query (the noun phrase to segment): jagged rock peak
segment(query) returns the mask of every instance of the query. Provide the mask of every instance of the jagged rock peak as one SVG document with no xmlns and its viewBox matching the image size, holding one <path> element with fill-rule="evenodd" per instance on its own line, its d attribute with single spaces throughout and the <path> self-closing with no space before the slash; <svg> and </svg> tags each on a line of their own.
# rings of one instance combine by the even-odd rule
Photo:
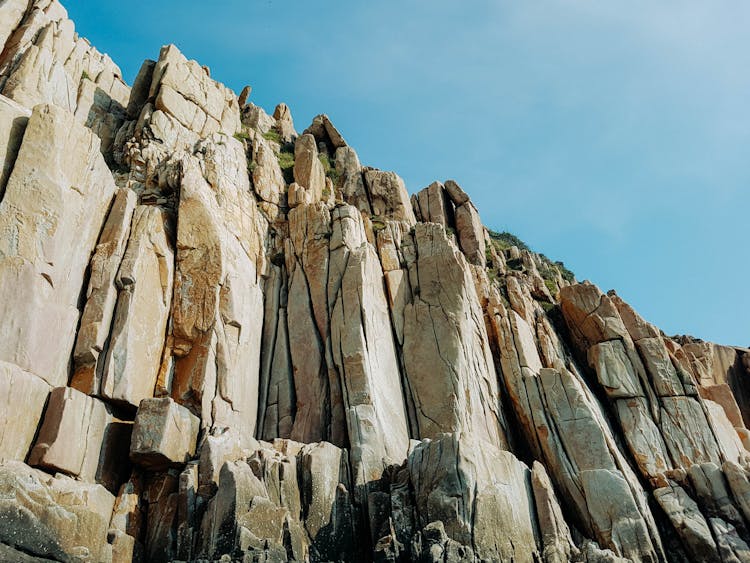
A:
<svg viewBox="0 0 750 563">
<path fill-rule="evenodd" d="M 250 101 L 249 86 L 238 96 L 171 44 L 142 66 L 131 88 L 112 61 L 79 36 L 57 0 L 0 0 L 0 422 L 0 561 L 174 561 L 583 562 L 750 561 L 750 350 L 665 335 L 616 295 L 577 280 L 565 266 L 533 252 L 515 236 L 486 229 L 470 196 L 454 180 L 436 181 L 411 196 L 398 174 L 367 167 L 325 114 L 298 135 L 288 105 L 279 104 L 271 116 Z"/>
</svg>

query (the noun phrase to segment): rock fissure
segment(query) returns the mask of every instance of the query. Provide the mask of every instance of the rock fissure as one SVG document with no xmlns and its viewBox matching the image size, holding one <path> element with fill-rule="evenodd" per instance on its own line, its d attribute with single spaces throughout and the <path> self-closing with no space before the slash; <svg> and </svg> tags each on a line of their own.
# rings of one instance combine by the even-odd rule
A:
<svg viewBox="0 0 750 563">
<path fill-rule="evenodd" d="M 271 115 L 252 103 L 249 87 L 239 97 L 173 46 L 165 46 L 128 87 L 115 63 L 79 36 L 59 0 L 5 0 L 0 7 L 0 320 L 0 559 L 47 558 L 118 563 L 133 561 L 314 561 L 586 563 L 699 561 L 750 562 L 750 359 L 750 350 L 664 335 L 615 295 L 604 293 L 509 235 L 486 230 L 470 197 L 455 181 L 434 182 L 411 197 L 397 174 L 365 167 L 329 118 L 321 114 L 299 135 L 285 103 Z"/>
</svg>

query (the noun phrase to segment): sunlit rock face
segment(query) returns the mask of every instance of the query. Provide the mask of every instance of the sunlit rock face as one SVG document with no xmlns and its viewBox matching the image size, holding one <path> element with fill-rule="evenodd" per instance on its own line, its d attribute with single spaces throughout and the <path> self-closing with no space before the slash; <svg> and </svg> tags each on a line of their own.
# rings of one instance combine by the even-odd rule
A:
<svg viewBox="0 0 750 563">
<path fill-rule="evenodd" d="M 470 197 L 454 180 L 437 181 L 411 195 L 397 173 L 366 167 L 330 119 L 321 114 L 300 134 L 285 103 L 270 114 L 251 102 L 249 87 L 239 97 L 170 45 L 144 64 L 131 88 L 115 64 L 80 37 L 57 0 L 0 0 L 0 561 L 179 561 L 580 562 L 750 561 L 750 350 L 664 335 L 612 292 L 605 293 L 507 235 L 486 230 Z"/>
</svg>

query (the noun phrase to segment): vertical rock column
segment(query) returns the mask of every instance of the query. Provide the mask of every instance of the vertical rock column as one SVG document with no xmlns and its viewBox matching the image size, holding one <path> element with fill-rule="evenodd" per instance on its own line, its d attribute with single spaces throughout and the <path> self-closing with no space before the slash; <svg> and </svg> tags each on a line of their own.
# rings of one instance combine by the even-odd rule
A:
<svg viewBox="0 0 750 563">
<path fill-rule="evenodd" d="M 692 551 L 700 550 L 718 557 L 729 541 L 737 549 L 748 550 L 746 523 L 735 507 L 728 511 L 718 507 L 732 502 L 720 469 L 723 464 L 745 464 L 748 456 L 724 409 L 712 401 L 701 398 L 691 376 L 670 353 L 658 331 L 639 316 L 615 295 L 605 295 L 590 283 L 563 288 L 560 294 L 563 314 L 579 353 L 587 356 L 588 362 L 618 421 L 630 453 L 642 475 L 649 481 L 657 500 L 679 535 Z M 695 523 L 692 529 L 683 524 L 687 517 Z M 705 529 L 705 533 L 694 535 L 695 526 Z M 698 507 L 710 516 L 705 520 Z"/>
<path fill-rule="evenodd" d="M 0 347 L 0 360 L 6 366 L 0 392 L 7 404 L 4 408 L 3 436 L 15 435 L 14 439 L 3 439 L 2 458 L 24 459 L 29 449 L 49 388 L 68 384 L 68 364 L 79 318 L 78 301 L 82 292 L 87 265 L 115 190 L 114 181 L 99 151 L 99 139 L 76 121 L 72 114 L 53 106 L 42 105 L 35 108 L 30 117 L 17 156 L 13 159 L 14 140 L 6 146 L 6 162 L 13 162 L 0 208 L 0 325 L 3 338 Z M 13 399 L 24 390 L 25 401 Z"/>
<path fill-rule="evenodd" d="M 483 317 L 470 272 L 462 254 L 449 240 L 442 226 L 430 223 L 418 223 L 414 235 L 414 261 L 409 264 L 409 274 L 414 300 L 404 307 L 404 343 L 403 350 L 406 373 L 415 407 L 419 438 L 433 438 L 443 432 L 471 431 L 491 443 L 504 449 L 508 447 L 500 405 L 498 384 Z"/>
<path fill-rule="evenodd" d="M 503 382 L 523 439 L 534 457 L 545 465 L 568 507 L 584 534 L 620 556 L 642 561 L 658 561 L 663 553 L 659 534 L 644 491 L 618 446 L 601 408 L 572 363 L 568 361 L 562 346 L 540 307 L 527 296 L 528 289 L 512 278 L 508 286 L 514 308 L 504 306 L 496 290 L 492 290 L 487 307 L 488 321 L 498 345 Z"/>
</svg>

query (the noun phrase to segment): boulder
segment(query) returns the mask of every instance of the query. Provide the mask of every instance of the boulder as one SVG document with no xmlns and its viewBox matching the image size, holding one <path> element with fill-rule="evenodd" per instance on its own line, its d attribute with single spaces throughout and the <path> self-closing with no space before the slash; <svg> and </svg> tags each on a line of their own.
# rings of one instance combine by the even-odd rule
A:
<svg viewBox="0 0 750 563">
<path fill-rule="evenodd" d="M 322 201 L 326 182 L 325 174 L 322 163 L 320 161 L 317 145 L 314 137 L 309 134 L 303 134 L 297 140 L 295 144 L 294 177 L 295 182 L 308 190 L 311 194 L 311 202 Z"/>
<path fill-rule="evenodd" d="M 116 498 L 101 485 L 78 482 L 63 476 L 53 477 L 19 462 L 10 462 L 0 466 L 0 543 L 42 560 L 72 561 L 109 561 L 113 557 L 107 539 L 110 518 Z"/>
<path fill-rule="evenodd" d="M 483 560 L 514 561 L 536 561 L 540 555 L 536 541 L 536 510 L 532 491 L 530 470 L 510 453 L 466 435 L 446 434 L 432 440 L 425 440 L 411 452 L 408 463 L 420 524 L 424 526 L 437 521 L 442 523 L 448 537 L 462 545 L 473 549 L 477 557 Z"/>
<path fill-rule="evenodd" d="M 35 437 L 50 390 L 49 384 L 39 377 L 23 370 L 15 365 L 0 361 L 0 410 L 2 414 L 0 418 L 0 462 L 13 460 L 22 461 L 26 459 Z"/>
<path fill-rule="evenodd" d="M 55 472 L 61 472 L 88 482 L 99 482 L 112 491 L 116 491 L 127 476 L 129 468 L 123 461 L 126 457 L 132 425 L 115 418 L 105 404 L 72 388 L 61 387 L 52 390 L 41 427 L 29 457 L 29 464 Z"/>
<path fill-rule="evenodd" d="M 170 397 L 145 399 L 139 405 L 133 430 L 130 451 L 130 457 L 133 462 L 143 467 L 155 469 L 182 465 L 195 454 L 200 420 L 184 407 L 174 402 Z"/>
</svg>

